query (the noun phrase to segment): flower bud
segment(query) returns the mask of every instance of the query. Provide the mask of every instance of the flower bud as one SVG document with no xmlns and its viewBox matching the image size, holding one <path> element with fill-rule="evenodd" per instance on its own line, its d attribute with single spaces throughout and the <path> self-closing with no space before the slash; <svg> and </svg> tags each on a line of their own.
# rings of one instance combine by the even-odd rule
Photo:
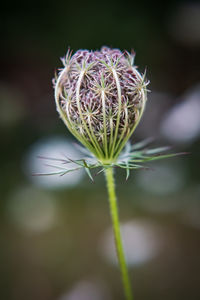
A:
<svg viewBox="0 0 200 300">
<path fill-rule="evenodd" d="M 60 116 L 72 134 L 102 162 L 111 162 L 116 159 L 138 124 L 144 110 L 146 99 L 146 85 L 148 84 L 133 64 L 134 59 L 134 55 L 127 52 L 122 53 L 121 50 L 104 47 L 99 51 L 78 50 L 72 57 L 68 50 L 66 57 L 62 59 L 64 67 L 58 74 L 58 76 L 55 80 L 55 98 L 57 110 Z"/>
</svg>

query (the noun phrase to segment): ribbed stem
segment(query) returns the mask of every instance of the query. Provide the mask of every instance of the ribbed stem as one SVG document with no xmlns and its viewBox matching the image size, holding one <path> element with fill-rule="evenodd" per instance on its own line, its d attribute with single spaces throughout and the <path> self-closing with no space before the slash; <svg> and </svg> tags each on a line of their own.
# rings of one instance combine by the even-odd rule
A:
<svg viewBox="0 0 200 300">
<path fill-rule="evenodd" d="M 115 130 L 114 138 L 111 151 L 110 155 L 112 158 L 115 150 L 115 146 L 117 139 L 119 126 L 120 122 L 121 112 L 122 99 L 121 98 L 121 88 L 119 80 L 119 78 L 115 69 L 113 67 L 112 69 L 113 77 L 114 77 L 116 84 L 118 96 L 118 111 L 116 123 Z"/>
<path fill-rule="evenodd" d="M 80 73 L 77 83 L 76 88 L 76 101 L 79 113 L 80 118 L 85 129 L 90 139 L 90 140 L 94 147 L 99 158 L 103 156 L 102 150 L 97 142 L 95 137 L 94 134 L 92 134 L 88 128 L 86 123 L 83 117 L 82 110 L 81 111 L 80 96 L 80 89 L 82 81 L 84 77 L 85 73 L 86 70 L 82 70 Z"/>
<path fill-rule="evenodd" d="M 106 178 L 109 197 L 110 210 L 115 240 L 115 244 L 117 252 L 118 261 L 120 268 L 123 283 L 126 300 L 133 300 L 133 299 L 130 282 L 128 274 L 128 271 L 124 253 L 121 236 L 119 220 L 118 213 L 117 201 L 116 197 L 114 179 L 113 173 L 113 169 L 114 168 L 110 167 L 106 169 L 105 170 L 105 174 Z"/>
<path fill-rule="evenodd" d="M 105 154 L 106 160 L 108 157 L 108 150 L 107 135 L 106 117 L 106 110 L 105 95 L 105 91 L 103 90 L 101 91 L 102 105 L 103 121 L 104 135 L 103 142 L 104 144 Z"/>
<path fill-rule="evenodd" d="M 71 133 L 87 148 L 88 148 L 93 154 L 95 150 L 94 148 L 83 136 L 79 134 L 77 130 L 75 130 L 70 118 L 68 117 L 67 112 L 65 114 L 64 112 L 60 105 L 59 101 L 61 92 L 61 88 L 60 83 L 62 76 L 66 73 L 66 69 L 63 69 L 63 70 L 59 76 L 59 77 L 56 83 L 55 92 L 55 97 L 56 107 L 58 112 L 64 123 L 68 128 Z M 95 153 L 98 157 L 98 153 L 96 151 Z"/>
</svg>

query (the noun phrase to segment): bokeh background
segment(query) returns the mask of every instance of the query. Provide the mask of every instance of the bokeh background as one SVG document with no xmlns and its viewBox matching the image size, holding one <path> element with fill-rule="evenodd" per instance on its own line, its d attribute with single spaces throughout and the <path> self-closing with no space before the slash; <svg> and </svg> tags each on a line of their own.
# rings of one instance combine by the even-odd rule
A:
<svg viewBox="0 0 200 300">
<path fill-rule="evenodd" d="M 141 72 L 147 71 L 147 77 L 151 81 L 147 107 L 142 121 L 132 138 L 132 143 L 151 136 L 156 139 L 155 145 L 172 145 L 175 151 L 188 151 L 189 155 L 151 164 L 152 170 L 132 172 L 130 179 L 126 182 L 124 173 L 116 169 L 116 177 L 122 230 L 131 279 L 136 299 L 145 300 L 200 300 L 200 156 L 200 2 L 171 0 L 166 2 L 136 1 L 49 1 L 30 1 L 5 2 L 1 5 L 0 106 L 0 130 L 1 136 L 0 159 L 1 176 L 0 187 L 0 300 L 123 300 L 123 292 L 112 242 L 111 226 L 104 179 L 102 174 L 95 178 L 95 184 L 91 182 L 84 173 L 76 173 L 62 177 L 38 177 L 31 174 L 46 169 L 44 162 L 38 159 L 37 155 L 47 155 L 58 157 L 63 154 L 73 157 L 79 154 L 74 146 L 74 141 L 56 113 L 51 82 L 55 69 L 62 66 L 59 58 L 64 56 L 69 46 L 75 51 L 80 48 L 99 49 L 102 45 L 136 51 L 136 64 Z"/>
</svg>

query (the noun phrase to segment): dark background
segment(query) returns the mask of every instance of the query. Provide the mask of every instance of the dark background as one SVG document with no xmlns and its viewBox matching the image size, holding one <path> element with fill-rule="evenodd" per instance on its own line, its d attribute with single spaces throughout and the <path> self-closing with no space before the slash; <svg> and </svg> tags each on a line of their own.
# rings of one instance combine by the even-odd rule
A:
<svg viewBox="0 0 200 300">
<path fill-rule="evenodd" d="M 109 249 L 109 234 L 110 222 L 106 191 L 103 175 L 96 177 L 94 185 L 86 176 L 81 174 L 60 179 L 51 179 L 34 178 L 30 175 L 34 172 L 36 154 L 50 151 L 56 155 L 66 146 L 66 153 L 73 155 L 73 139 L 59 118 L 56 112 L 51 81 L 56 68 L 61 67 L 60 57 L 64 56 L 69 46 L 74 51 L 80 49 L 100 49 L 102 45 L 136 51 L 136 64 L 141 72 L 147 71 L 147 78 L 151 80 L 149 98 L 144 116 L 132 139 L 133 142 L 151 136 L 156 138 L 156 145 L 174 145 L 174 151 L 189 151 L 189 155 L 158 162 L 152 165 L 153 171 L 134 171 L 127 183 L 125 179 L 125 174 L 117 169 L 116 174 L 121 221 L 124 225 L 124 234 L 131 277 L 136 299 L 145 300 L 200 300 L 200 184 L 199 180 L 200 120 L 200 3 L 188 1 L 161 1 L 154 5 L 153 1 L 90 1 L 43 1 L 25 2 L 5 2 L 0 13 L 1 24 L 0 87 L 0 129 L 1 137 L 0 160 L 1 175 L 0 186 L 0 300 L 74 300 L 123 299 L 123 292 L 117 267 L 112 261 L 113 256 Z"/>
</svg>

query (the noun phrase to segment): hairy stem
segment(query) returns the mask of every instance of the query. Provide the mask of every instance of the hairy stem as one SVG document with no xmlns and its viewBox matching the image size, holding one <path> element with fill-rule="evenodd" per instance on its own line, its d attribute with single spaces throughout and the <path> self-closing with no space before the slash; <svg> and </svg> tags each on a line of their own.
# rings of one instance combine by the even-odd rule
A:
<svg viewBox="0 0 200 300">
<path fill-rule="evenodd" d="M 114 233 L 116 250 L 117 250 L 118 261 L 120 268 L 123 283 L 126 300 L 133 300 L 133 299 L 130 282 L 128 274 L 128 271 L 124 253 L 121 236 L 119 220 L 118 213 L 117 201 L 116 197 L 114 179 L 113 172 L 113 168 L 111 167 L 107 167 L 109 168 L 105 169 L 105 173 L 107 184 L 109 198 L 110 210 L 112 222 L 113 229 Z"/>
</svg>

